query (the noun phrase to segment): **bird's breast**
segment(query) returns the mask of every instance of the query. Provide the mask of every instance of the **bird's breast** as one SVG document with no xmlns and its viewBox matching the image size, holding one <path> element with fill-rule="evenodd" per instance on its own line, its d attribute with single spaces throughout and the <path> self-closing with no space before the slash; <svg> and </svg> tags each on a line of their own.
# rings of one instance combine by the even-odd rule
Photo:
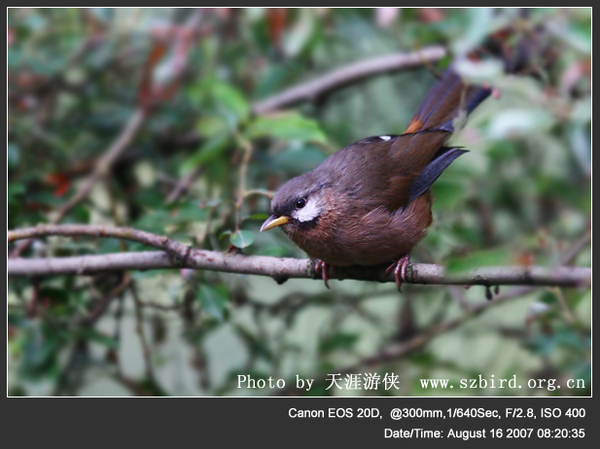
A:
<svg viewBox="0 0 600 449">
<path fill-rule="evenodd" d="M 360 265 L 369 266 L 394 261 L 408 253 L 425 236 L 427 228 L 431 223 L 431 193 L 427 191 L 404 208 L 393 211 L 380 207 L 370 210 L 348 207 L 331 208 L 322 214 L 315 226 L 305 229 L 287 225 L 284 230 L 295 244 L 305 251 L 311 258 L 320 259 L 332 265 L 341 266 Z"/>
</svg>

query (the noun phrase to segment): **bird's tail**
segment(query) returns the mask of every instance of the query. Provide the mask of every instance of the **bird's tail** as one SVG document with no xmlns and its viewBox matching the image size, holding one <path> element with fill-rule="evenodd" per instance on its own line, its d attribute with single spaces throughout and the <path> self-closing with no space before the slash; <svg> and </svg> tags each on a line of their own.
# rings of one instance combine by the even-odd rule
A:
<svg viewBox="0 0 600 449">
<path fill-rule="evenodd" d="M 454 131 L 454 120 L 462 114 L 467 116 L 492 92 L 488 86 L 476 85 L 465 85 L 452 63 L 446 70 L 424 99 L 411 121 L 405 133 L 413 133 L 421 131 L 433 130 Z M 469 59 L 479 60 L 483 58 L 493 57 L 502 61 L 506 73 L 535 76 L 539 76 L 539 70 L 551 67 L 556 57 L 547 37 L 548 31 L 544 25 L 539 25 L 528 31 L 523 31 L 516 27 L 509 25 L 487 37 L 480 47 L 467 55 Z M 528 10 L 521 10 L 521 14 L 527 18 Z"/>
<path fill-rule="evenodd" d="M 452 64 L 431 89 L 417 110 L 405 132 L 409 133 L 430 130 L 454 131 L 454 120 L 461 114 L 470 114 L 491 93 L 491 89 L 483 86 L 475 85 L 466 86 Z"/>
</svg>

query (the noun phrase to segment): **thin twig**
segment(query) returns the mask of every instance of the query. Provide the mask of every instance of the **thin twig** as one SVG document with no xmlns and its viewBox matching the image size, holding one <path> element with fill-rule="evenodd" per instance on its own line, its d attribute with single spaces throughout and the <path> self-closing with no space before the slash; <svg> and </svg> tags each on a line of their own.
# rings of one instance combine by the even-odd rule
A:
<svg viewBox="0 0 600 449">
<path fill-rule="evenodd" d="M 264 190 L 260 189 L 250 189 L 245 191 L 244 197 L 247 198 L 254 195 L 259 196 L 263 196 L 269 199 L 271 199 L 275 196 L 273 191 Z"/>
<path fill-rule="evenodd" d="M 204 167 L 197 166 L 185 175 L 175 186 L 171 192 L 166 199 L 166 204 L 170 204 L 176 201 L 183 195 L 188 191 L 194 180 L 202 171 Z"/>
<path fill-rule="evenodd" d="M 562 291 L 558 288 L 554 288 L 550 290 L 555 294 L 564 319 L 567 324 L 572 325 L 576 322 L 576 320 L 567 303 Z"/>
<path fill-rule="evenodd" d="M 562 259 L 562 265 L 570 265 L 579 254 L 589 243 L 591 239 L 591 235 L 588 231 L 567 251 Z"/>
<path fill-rule="evenodd" d="M 73 324 L 91 326 L 100 318 L 113 300 L 121 294 L 130 283 L 131 279 L 129 275 L 125 274 L 122 281 L 103 297 L 93 309 L 85 316 L 76 318 L 73 322 Z"/>
</svg>

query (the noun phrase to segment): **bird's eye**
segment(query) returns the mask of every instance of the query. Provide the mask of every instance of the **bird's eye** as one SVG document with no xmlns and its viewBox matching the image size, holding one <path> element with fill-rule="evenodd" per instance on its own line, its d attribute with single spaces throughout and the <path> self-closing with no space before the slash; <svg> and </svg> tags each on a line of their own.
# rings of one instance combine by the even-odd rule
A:
<svg viewBox="0 0 600 449">
<path fill-rule="evenodd" d="M 297 200 L 295 205 L 297 209 L 301 209 L 305 207 L 306 205 L 306 200 L 305 198 L 301 198 Z"/>
</svg>

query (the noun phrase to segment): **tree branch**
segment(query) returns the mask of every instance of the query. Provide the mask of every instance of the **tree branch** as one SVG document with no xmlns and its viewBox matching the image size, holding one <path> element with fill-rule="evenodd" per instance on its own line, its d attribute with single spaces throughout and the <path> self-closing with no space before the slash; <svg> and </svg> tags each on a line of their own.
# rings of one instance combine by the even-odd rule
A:
<svg viewBox="0 0 600 449">
<path fill-rule="evenodd" d="M 269 276 L 280 283 L 290 278 L 316 278 L 311 260 L 260 256 L 252 256 L 195 249 L 165 237 L 126 227 L 111 227 L 87 225 L 40 225 L 32 228 L 25 228 L 8 232 L 8 242 L 50 235 L 75 236 L 111 237 L 135 241 L 162 250 L 158 252 L 136 252 L 56 258 L 42 258 L 32 259 L 16 258 L 8 260 L 8 276 L 37 276 L 63 274 L 87 274 L 105 271 L 183 268 Z M 572 287 L 589 287 L 591 280 L 591 269 L 587 267 L 498 266 L 480 268 L 458 273 L 448 273 L 442 266 L 430 264 L 410 264 L 407 274 L 407 283 L 447 285 L 526 285 Z M 384 282 L 394 282 L 394 275 L 386 273 L 385 266 L 363 267 L 351 267 L 337 268 L 329 275 L 333 279 L 351 279 Z"/>
<path fill-rule="evenodd" d="M 311 101 L 326 94 L 335 89 L 371 76 L 401 69 L 413 67 L 437 61 L 446 55 L 447 51 L 443 46 L 430 46 L 414 52 L 393 54 L 359 61 L 340 68 L 308 82 L 297 85 L 266 99 L 257 102 L 252 105 L 252 109 L 255 114 L 264 114 L 282 108 L 291 106 L 303 101 Z"/>
</svg>

